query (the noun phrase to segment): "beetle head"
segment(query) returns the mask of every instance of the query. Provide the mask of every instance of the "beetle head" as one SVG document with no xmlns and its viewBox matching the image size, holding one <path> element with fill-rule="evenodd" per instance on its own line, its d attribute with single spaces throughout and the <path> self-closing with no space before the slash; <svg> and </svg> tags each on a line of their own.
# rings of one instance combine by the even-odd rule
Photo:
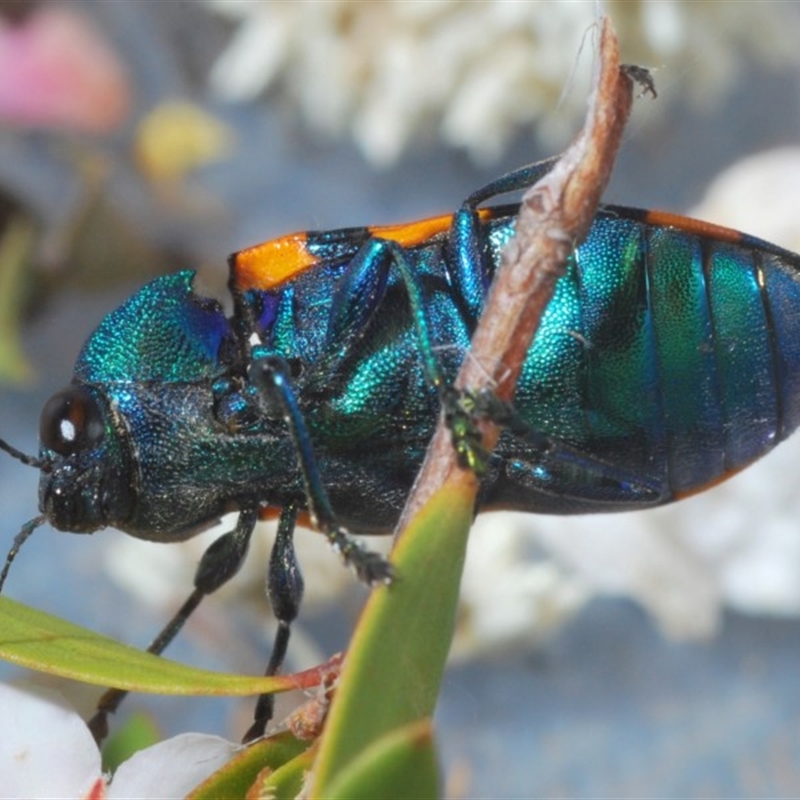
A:
<svg viewBox="0 0 800 800">
<path fill-rule="evenodd" d="M 74 383 L 51 397 L 44 407 L 40 421 L 40 467 L 39 506 L 49 523 L 58 530 L 80 533 L 87 533 L 109 525 L 121 527 L 132 513 L 136 494 L 136 474 L 126 432 L 102 394 L 91 387 L 80 383 Z"/>
</svg>

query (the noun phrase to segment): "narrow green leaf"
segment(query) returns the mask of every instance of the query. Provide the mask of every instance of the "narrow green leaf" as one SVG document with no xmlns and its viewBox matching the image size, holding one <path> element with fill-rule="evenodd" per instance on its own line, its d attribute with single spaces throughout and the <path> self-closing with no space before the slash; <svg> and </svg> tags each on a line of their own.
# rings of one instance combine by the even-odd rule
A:
<svg viewBox="0 0 800 800">
<path fill-rule="evenodd" d="M 330 787 L 342 772 L 379 738 L 409 723 L 432 717 L 454 628 L 460 580 L 475 498 L 465 482 L 447 485 L 431 497 L 401 537 L 393 555 L 397 578 L 391 586 L 374 589 L 353 638 L 322 739 L 311 796 L 328 796 Z"/>
<path fill-rule="evenodd" d="M 264 770 L 278 771 L 306 753 L 309 747 L 309 742 L 300 741 L 287 732 L 283 732 L 254 743 L 241 752 L 189 794 L 186 800 L 219 800 L 219 798 L 244 798 Z"/>
<path fill-rule="evenodd" d="M 77 680 L 90 684 L 156 694 L 240 696 L 287 690 L 297 687 L 297 680 L 291 675 L 274 678 L 223 674 L 182 665 L 117 642 L 69 622 L 24 605 L 5 597 L 0 597 L 0 659 L 43 672 Z"/>
<path fill-rule="evenodd" d="M 413 800 L 423 800 L 440 797 L 439 771 L 433 741 L 431 721 L 427 719 L 403 727 L 379 739 L 362 753 L 342 772 L 326 794 L 326 800 Z"/>
</svg>

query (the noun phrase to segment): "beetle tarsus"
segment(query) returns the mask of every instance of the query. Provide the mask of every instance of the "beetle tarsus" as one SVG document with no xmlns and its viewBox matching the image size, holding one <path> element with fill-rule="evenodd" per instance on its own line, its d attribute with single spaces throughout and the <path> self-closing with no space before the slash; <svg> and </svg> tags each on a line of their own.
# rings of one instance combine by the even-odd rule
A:
<svg viewBox="0 0 800 800">
<path fill-rule="evenodd" d="M 338 527 L 326 533 L 329 540 L 334 548 L 340 555 L 346 565 L 352 567 L 360 581 L 370 586 L 385 585 L 391 584 L 394 578 L 394 571 L 391 563 L 377 553 L 366 548 L 356 540 Z"/>
</svg>

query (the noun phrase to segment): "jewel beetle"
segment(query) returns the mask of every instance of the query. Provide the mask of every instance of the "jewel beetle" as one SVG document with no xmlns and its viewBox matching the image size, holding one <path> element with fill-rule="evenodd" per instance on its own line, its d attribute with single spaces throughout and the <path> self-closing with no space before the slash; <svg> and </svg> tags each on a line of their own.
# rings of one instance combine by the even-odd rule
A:
<svg viewBox="0 0 800 800">
<path fill-rule="evenodd" d="M 398 518 L 437 420 L 440 401 L 465 354 L 504 245 L 513 234 L 516 205 L 484 206 L 493 197 L 530 186 L 555 163 L 548 160 L 511 172 L 470 195 L 455 213 L 402 225 L 296 233 L 237 252 L 229 260 L 233 313 L 195 292 L 191 270 L 163 276 L 150 283 L 101 321 L 77 358 L 71 383 L 47 402 L 41 415 L 39 456 L 29 457 L 2 440 L 1 449 L 40 470 L 39 515 L 24 526 L 9 554 L 0 584 L 24 538 L 45 521 L 58 530 L 88 533 L 111 525 L 138 538 L 166 542 L 183 540 L 216 523 L 226 511 L 240 512 L 234 528 L 217 539 L 201 558 L 190 597 L 149 648 L 160 654 L 201 600 L 237 573 L 257 520 L 279 511 L 278 531 L 268 571 L 268 591 L 279 626 L 266 674 L 279 670 L 304 588 L 292 541 L 296 521 L 307 516 L 368 584 L 391 580 L 391 567 L 347 533 L 389 533 Z M 500 443 L 484 464 L 479 507 L 565 514 L 649 508 L 707 489 L 762 456 L 798 426 L 800 410 L 800 256 L 739 232 L 665 213 L 602 205 L 586 239 L 574 249 L 526 359 Z M 90 725 L 98 739 L 125 693 L 111 689 Z M 271 696 L 260 697 L 248 739 L 261 735 L 272 712 Z"/>
</svg>

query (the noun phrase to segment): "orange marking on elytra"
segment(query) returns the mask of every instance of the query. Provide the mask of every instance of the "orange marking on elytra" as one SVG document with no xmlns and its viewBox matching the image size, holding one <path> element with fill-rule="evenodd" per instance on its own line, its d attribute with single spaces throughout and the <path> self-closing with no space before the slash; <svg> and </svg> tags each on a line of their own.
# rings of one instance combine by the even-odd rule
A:
<svg viewBox="0 0 800 800">
<path fill-rule="evenodd" d="M 742 234 L 734 229 L 712 223 L 690 218 L 664 211 L 651 210 L 646 213 L 645 221 L 649 224 L 660 226 L 667 226 L 702 237 L 707 237 L 735 244 L 742 242 Z"/>
<path fill-rule="evenodd" d="M 318 263 L 318 259 L 306 250 L 307 236 L 303 231 L 274 239 L 240 251 L 233 256 L 235 287 L 241 291 L 254 290 L 268 290 L 273 289 Z"/>
<path fill-rule="evenodd" d="M 294 278 L 306 270 L 320 263 L 320 258 L 307 250 L 308 236 L 307 232 L 299 232 L 264 242 L 233 254 L 233 271 L 235 287 L 240 291 L 257 290 L 271 290 Z M 393 241 L 404 247 L 418 246 L 437 234 L 445 233 L 450 227 L 453 217 L 448 214 L 404 224 L 374 226 L 367 229 L 372 236 Z M 481 221 L 492 219 L 492 208 L 485 208 L 478 211 Z"/>
<path fill-rule="evenodd" d="M 370 226 L 368 229 L 373 236 L 393 241 L 405 247 L 412 247 L 423 243 L 435 235 L 446 232 L 450 227 L 454 215 L 448 214 L 404 224 L 381 226 Z M 492 217 L 492 208 L 482 208 L 477 212 L 481 221 L 486 221 Z"/>
</svg>

